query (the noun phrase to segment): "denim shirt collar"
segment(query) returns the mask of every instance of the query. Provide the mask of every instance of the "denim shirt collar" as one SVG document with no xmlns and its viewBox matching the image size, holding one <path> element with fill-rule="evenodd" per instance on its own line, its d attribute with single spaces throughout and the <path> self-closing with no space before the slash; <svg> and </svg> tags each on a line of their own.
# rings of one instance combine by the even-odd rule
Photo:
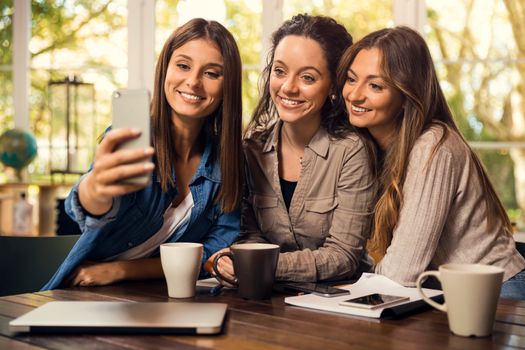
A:
<svg viewBox="0 0 525 350">
<path fill-rule="evenodd" d="M 207 138 L 205 147 L 200 164 L 190 183 L 191 184 L 195 181 L 200 177 L 204 177 L 213 182 L 220 183 L 221 181 L 220 163 L 218 159 L 214 159 L 213 144 L 211 138 Z"/>
<path fill-rule="evenodd" d="M 328 157 L 327 156 L 330 143 L 330 137 L 328 137 L 327 132 L 321 125 L 312 138 L 307 146 L 318 155 L 324 158 Z M 263 148 L 263 153 L 267 153 L 273 150 L 277 150 L 279 139 L 280 131 L 282 127 L 283 123 L 281 120 L 278 120 L 269 135 Z"/>
<path fill-rule="evenodd" d="M 205 178 L 216 183 L 221 183 L 221 179 L 220 162 L 216 159 L 214 159 L 213 149 L 214 145 L 210 137 L 206 138 L 206 142 L 203 154 L 199 165 L 193 177 L 190 182 L 191 186 L 195 181 L 201 177 Z M 152 180 L 156 182 L 161 182 L 156 173 L 153 173 L 153 177 Z M 173 167 L 171 177 L 176 180 L 175 172 Z"/>
</svg>

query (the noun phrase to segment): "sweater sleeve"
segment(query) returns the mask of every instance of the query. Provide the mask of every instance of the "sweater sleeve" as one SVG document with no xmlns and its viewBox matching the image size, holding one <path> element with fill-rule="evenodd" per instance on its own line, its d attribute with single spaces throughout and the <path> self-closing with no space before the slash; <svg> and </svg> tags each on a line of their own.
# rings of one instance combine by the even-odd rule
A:
<svg viewBox="0 0 525 350">
<path fill-rule="evenodd" d="M 394 230 L 392 241 L 383 258 L 376 267 L 376 272 L 406 286 L 415 286 L 415 282 L 418 276 L 427 269 L 436 251 L 454 198 L 458 173 L 455 169 L 452 154 L 442 147 L 437 150 L 430 161 L 433 145 L 429 144 L 415 145 L 410 157 L 409 164 L 403 188 L 403 200 L 399 215 L 398 222 Z"/>
</svg>

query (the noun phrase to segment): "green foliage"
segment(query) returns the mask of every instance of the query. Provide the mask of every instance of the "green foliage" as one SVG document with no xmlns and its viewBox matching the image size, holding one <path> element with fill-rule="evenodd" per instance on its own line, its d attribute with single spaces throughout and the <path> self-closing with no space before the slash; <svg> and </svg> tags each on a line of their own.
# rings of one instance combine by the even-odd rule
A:
<svg viewBox="0 0 525 350">
<path fill-rule="evenodd" d="M 0 65 L 11 64 L 12 58 L 12 46 L 13 26 L 12 28 L 13 20 L 13 5 L 12 0 L 1 0 L 0 3 Z"/>
<path fill-rule="evenodd" d="M 244 1 L 225 0 L 227 12 L 227 20 L 226 27 L 231 31 L 237 42 L 241 53 L 241 59 L 244 67 L 243 74 L 243 86 L 242 90 L 243 106 L 243 119 L 246 124 L 249 120 L 252 113 L 259 99 L 258 82 L 260 71 L 260 56 L 262 48 L 261 37 L 261 32 L 262 26 L 260 13 L 255 12 L 248 7 Z"/>
<path fill-rule="evenodd" d="M 513 162 L 509 155 L 507 150 L 494 150 L 477 150 L 476 152 L 480 158 L 483 164 L 485 164 L 487 172 L 498 194 L 500 199 L 506 208 L 516 208 L 518 205 L 515 195 L 515 180 L 513 170 Z"/>
<path fill-rule="evenodd" d="M 360 1 L 335 0 L 311 1 L 306 4 L 301 0 L 289 0 L 285 2 L 284 14 L 286 19 L 298 13 L 307 13 L 317 15 L 324 15 L 332 17 L 344 25 L 353 37 L 354 41 L 375 30 L 393 25 L 392 0 Z"/>
</svg>

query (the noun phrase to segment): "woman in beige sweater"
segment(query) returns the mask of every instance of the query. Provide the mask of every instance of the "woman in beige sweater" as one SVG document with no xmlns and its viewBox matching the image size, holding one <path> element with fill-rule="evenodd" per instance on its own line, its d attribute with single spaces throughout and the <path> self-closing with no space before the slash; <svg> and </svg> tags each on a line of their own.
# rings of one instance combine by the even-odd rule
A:
<svg viewBox="0 0 525 350">
<path fill-rule="evenodd" d="M 505 271 L 501 296 L 525 300 L 525 261 L 515 248 L 510 222 L 479 160 L 458 130 L 439 84 L 429 51 L 424 39 L 416 32 L 404 26 L 391 29 L 385 29 L 369 34 L 346 51 L 340 63 L 338 74 L 350 121 L 354 126 L 367 129 L 378 150 L 376 155 L 382 192 L 376 205 L 371 243 L 372 248 L 385 255 L 377 265 L 375 271 L 407 286 L 414 286 L 419 274 L 445 263 L 478 263 L 501 266 Z"/>
</svg>

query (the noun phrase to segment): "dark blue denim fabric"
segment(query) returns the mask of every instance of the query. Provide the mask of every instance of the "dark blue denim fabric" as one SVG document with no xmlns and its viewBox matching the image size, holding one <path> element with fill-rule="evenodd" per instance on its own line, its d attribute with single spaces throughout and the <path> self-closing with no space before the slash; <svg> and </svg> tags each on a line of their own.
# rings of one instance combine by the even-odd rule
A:
<svg viewBox="0 0 525 350">
<path fill-rule="evenodd" d="M 52 278 L 41 290 L 58 288 L 65 279 L 85 260 L 96 261 L 104 261 L 146 241 L 160 229 L 163 223 L 163 215 L 177 193 L 176 187 L 169 188 L 167 192 L 163 192 L 157 177 L 153 174 L 151 184 L 143 190 L 116 198 L 110 211 L 101 217 L 90 217 L 80 205 L 78 197 L 78 182 L 74 187 L 66 200 L 66 211 L 79 225 L 82 231 L 82 235 Z M 194 205 L 188 223 L 172 235 L 169 241 L 194 242 L 201 242 L 204 246 L 203 263 L 216 251 L 229 246 L 237 239 L 240 227 L 240 210 L 229 213 L 223 213 L 219 204 L 213 202 L 220 186 L 220 167 L 218 161 L 212 157 L 212 144 L 207 142 L 201 162 L 189 186 L 193 197 Z M 153 255 L 159 256 L 159 248 Z"/>
<path fill-rule="evenodd" d="M 501 298 L 520 300 L 525 300 L 525 269 L 520 272 L 508 280 L 503 283 L 500 295 Z"/>
</svg>

